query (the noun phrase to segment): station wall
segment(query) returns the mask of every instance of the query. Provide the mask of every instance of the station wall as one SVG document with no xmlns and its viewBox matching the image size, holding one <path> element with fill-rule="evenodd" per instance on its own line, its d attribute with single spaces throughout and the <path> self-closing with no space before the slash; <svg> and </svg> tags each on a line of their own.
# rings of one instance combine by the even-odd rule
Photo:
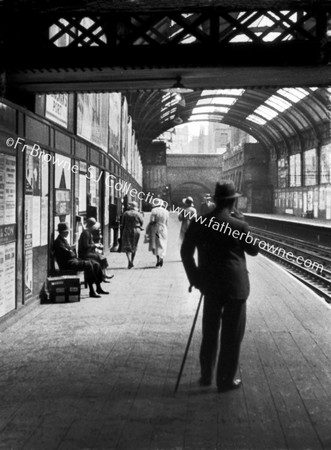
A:
<svg viewBox="0 0 331 450">
<path fill-rule="evenodd" d="M 70 229 L 69 241 L 76 246 L 85 218 L 94 216 L 101 224 L 105 249 L 109 251 L 116 245 L 117 233 L 124 202 L 129 199 L 125 187 L 131 187 L 141 191 L 142 167 L 137 145 L 127 112 L 123 114 L 124 103 L 121 99 L 119 116 L 121 120 L 120 129 L 117 138 L 109 133 L 109 121 L 96 134 L 93 128 L 88 129 L 89 122 L 85 120 L 80 128 L 81 137 L 77 136 L 77 122 L 73 121 L 74 111 L 65 110 L 65 101 L 53 102 L 53 118 L 45 107 L 48 100 L 38 98 L 36 110 L 40 113 L 44 111 L 44 116 L 26 110 L 6 100 L 0 100 L 0 286 L 0 318 L 38 298 L 42 286 L 48 275 L 50 266 L 50 248 L 55 237 L 58 222 L 68 222 Z M 94 114 L 94 122 L 101 123 Z M 65 116 L 68 122 L 63 123 Z"/>
</svg>

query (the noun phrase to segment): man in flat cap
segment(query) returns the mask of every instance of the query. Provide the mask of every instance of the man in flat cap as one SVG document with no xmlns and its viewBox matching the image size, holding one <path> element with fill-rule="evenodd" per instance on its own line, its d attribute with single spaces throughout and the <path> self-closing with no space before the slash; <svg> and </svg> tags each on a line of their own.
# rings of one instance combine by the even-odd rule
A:
<svg viewBox="0 0 331 450">
<path fill-rule="evenodd" d="M 200 290 L 204 295 L 204 301 L 202 327 L 202 341 L 200 351 L 200 357 L 201 377 L 199 381 L 201 386 L 208 386 L 212 383 L 214 367 L 216 363 L 220 324 L 222 318 L 219 355 L 217 363 L 216 380 L 218 392 L 223 392 L 241 387 L 241 379 L 235 379 L 238 366 L 241 343 L 244 335 L 246 320 L 246 303 L 249 293 L 249 282 L 245 256 L 245 252 L 253 256 L 258 253 L 258 246 L 250 243 L 253 239 L 249 232 L 249 228 L 242 215 L 234 207 L 235 199 L 241 195 L 236 192 L 233 183 L 217 183 L 214 197 L 215 209 L 202 217 L 203 222 L 199 221 L 192 222 L 186 233 L 181 249 L 182 259 L 190 284 Z M 198 267 L 195 262 L 194 254 L 198 249 Z"/>
<path fill-rule="evenodd" d="M 90 293 L 89 294 L 90 297 L 98 298 L 102 297 L 98 294 L 107 294 L 109 293 L 102 290 L 101 285 L 103 278 L 101 267 L 96 261 L 78 259 L 75 252 L 70 245 L 67 239 L 69 232 L 68 224 L 64 222 L 60 222 L 58 225 L 58 237 L 55 239 L 53 247 L 54 254 L 60 269 L 65 270 L 84 271 L 87 282 L 89 286 Z M 96 285 L 96 293 L 93 286 L 94 282 Z"/>
</svg>

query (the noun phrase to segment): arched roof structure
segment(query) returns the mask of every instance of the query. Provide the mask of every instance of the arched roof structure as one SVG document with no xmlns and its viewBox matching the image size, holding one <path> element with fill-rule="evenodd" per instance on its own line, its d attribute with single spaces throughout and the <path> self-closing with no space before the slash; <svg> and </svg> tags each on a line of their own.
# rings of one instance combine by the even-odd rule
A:
<svg viewBox="0 0 331 450">
<path fill-rule="evenodd" d="M 138 141 L 142 147 L 157 138 L 163 133 L 173 128 L 178 124 L 199 121 L 215 121 L 239 128 L 250 134 L 256 139 L 267 147 L 275 149 L 290 142 L 296 142 L 300 149 L 304 148 L 306 136 L 315 141 L 321 141 L 323 137 L 323 129 L 329 120 L 329 91 L 325 88 L 313 88 L 248 89 L 230 89 L 208 90 L 177 95 L 158 91 L 150 92 L 126 93 Z"/>
</svg>

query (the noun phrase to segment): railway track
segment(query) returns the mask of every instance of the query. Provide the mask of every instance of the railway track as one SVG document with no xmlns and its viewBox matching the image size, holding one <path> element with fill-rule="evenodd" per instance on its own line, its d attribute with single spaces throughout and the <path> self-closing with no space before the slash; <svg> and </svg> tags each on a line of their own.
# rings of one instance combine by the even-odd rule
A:
<svg viewBox="0 0 331 450">
<path fill-rule="evenodd" d="M 290 273 L 331 304 L 331 249 L 326 247 L 304 242 L 298 239 L 257 228 L 251 227 L 252 233 L 261 240 L 268 244 L 263 250 L 260 246 L 260 252 L 269 258 L 280 264 Z M 306 268 L 304 265 L 307 261 L 311 261 L 314 265 Z M 289 258 L 289 252 L 294 256 Z M 300 264 L 296 259 L 300 257 Z"/>
</svg>

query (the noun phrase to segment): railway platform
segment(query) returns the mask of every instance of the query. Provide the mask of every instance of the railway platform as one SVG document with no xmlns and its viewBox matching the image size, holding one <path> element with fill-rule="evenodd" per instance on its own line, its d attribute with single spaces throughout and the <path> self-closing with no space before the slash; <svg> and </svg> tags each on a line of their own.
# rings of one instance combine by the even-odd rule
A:
<svg viewBox="0 0 331 450">
<path fill-rule="evenodd" d="M 188 292 L 188 283 L 180 260 L 178 243 L 179 225 L 176 215 L 172 215 L 169 228 L 168 252 L 163 268 L 156 268 L 154 258 L 141 238 L 137 254 L 136 266 L 128 271 L 125 254 L 111 253 L 110 267 L 115 276 L 108 286 L 110 294 L 98 299 L 88 298 L 85 289 L 79 303 L 37 305 L 17 321 L 0 325 L 0 450 L 61 450 L 273 450 L 331 450 L 331 310 L 329 305 L 273 262 L 260 255 L 247 258 L 251 284 L 251 294 L 248 300 L 248 323 L 242 347 L 239 374 L 243 381 L 242 389 L 218 394 L 215 386 L 204 388 L 198 387 L 199 369 L 198 353 L 201 336 L 201 312 L 198 321 L 178 391 L 174 394 L 175 384 L 199 298 L 199 291 Z"/>
<path fill-rule="evenodd" d="M 297 216 L 274 214 L 262 214 L 245 213 L 245 217 L 248 223 L 253 227 L 267 230 L 273 232 L 285 235 L 311 243 L 331 248 L 331 221 L 329 220 L 303 218 Z"/>
</svg>

